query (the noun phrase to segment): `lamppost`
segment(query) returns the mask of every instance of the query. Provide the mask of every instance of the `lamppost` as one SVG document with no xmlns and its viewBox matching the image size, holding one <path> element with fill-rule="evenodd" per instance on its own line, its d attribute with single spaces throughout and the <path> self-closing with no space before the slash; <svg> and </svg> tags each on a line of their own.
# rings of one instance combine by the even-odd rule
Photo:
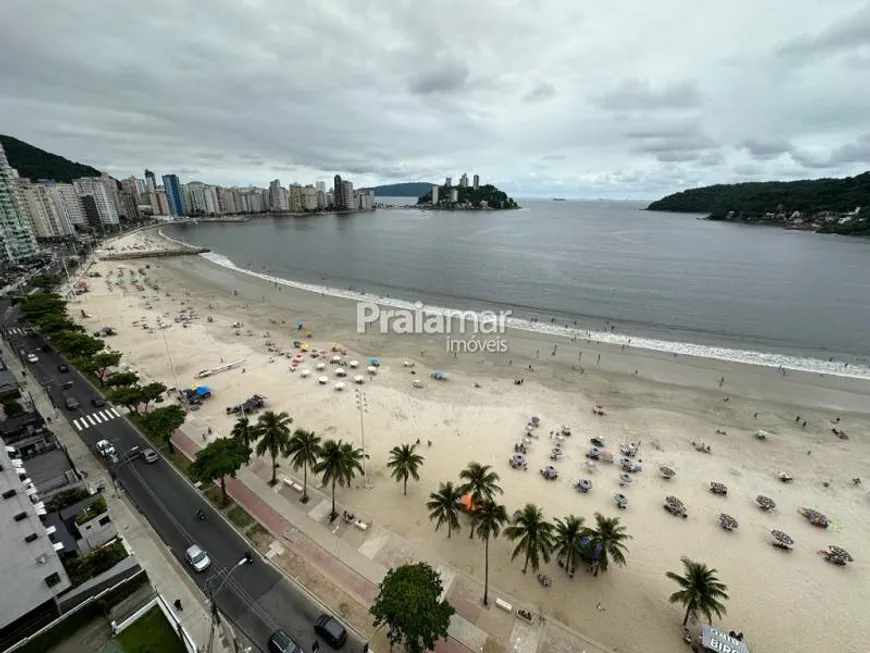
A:
<svg viewBox="0 0 870 653">
<path fill-rule="evenodd" d="M 354 391 L 356 406 L 358 410 L 360 419 L 360 427 L 361 443 L 363 454 L 363 465 L 364 489 L 370 489 L 367 473 L 367 465 L 368 455 L 366 450 L 364 426 L 364 416 L 367 411 L 367 397 L 363 390 L 356 388 Z"/>
<path fill-rule="evenodd" d="M 216 600 L 216 596 L 228 581 L 233 572 L 240 567 L 246 564 L 253 564 L 253 555 L 249 552 L 245 552 L 244 556 L 229 569 L 216 589 L 213 592 L 210 587 L 210 583 L 215 577 L 206 582 L 206 587 L 210 604 L 211 612 L 211 623 L 206 653 L 212 653 L 214 641 L 214 636 L 216 628 L 220 625 L 220 618 Z M 235 648 L 238 650 L 238 644 L 234 641 Z"/>
</svg>

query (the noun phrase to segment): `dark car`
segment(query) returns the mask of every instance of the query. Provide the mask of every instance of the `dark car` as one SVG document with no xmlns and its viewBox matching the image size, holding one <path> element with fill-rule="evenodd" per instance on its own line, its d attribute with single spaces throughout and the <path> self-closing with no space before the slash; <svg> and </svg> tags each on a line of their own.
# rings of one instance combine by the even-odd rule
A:
<svg viewBox="0 0 870 653">
<path fill-rule="evenodd" d="M 91 400 L 91 404 L 95 407 L 102 407 L 106 405 L 106 404 L 105 400 L 101 397 L 96 397 L 98 398 L 92 398 Z"/>
<path fill-rule="evenodd" d="M 276 630 L 270 637 L 268 641 L 268 649 L 269 653 L 304 653 L 299 645 L 295 643 L 289 635 L 282 630 Z"/>
<path fill-rule="evenodd" d="M 65 364 L 61 364 L 57 366 L 58 372 L 63 373 L 69 373 L 70 371 L 70 367 Z"/>
<path fill-rule="evenodd" d="M 80 405 L 78 401 L 73 397 L 65 397 L 64 402 L 67 409 L 72 411 L 78 409 Z"/>
<path fill-rule="evenodd" d="M 347 637 L 347 630 L 335 618 L 328 614 L 320 614 L 320 616 L 315 623 L 315 632 L 333 648 L 338 649 L 342 647 L 346 641 Z"/>
</svg>

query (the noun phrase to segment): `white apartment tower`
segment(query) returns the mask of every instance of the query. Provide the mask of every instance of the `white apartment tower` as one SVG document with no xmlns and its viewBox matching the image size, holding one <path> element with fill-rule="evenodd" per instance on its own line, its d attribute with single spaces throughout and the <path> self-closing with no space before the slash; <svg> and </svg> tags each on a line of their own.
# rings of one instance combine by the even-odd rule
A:
<svg viewBox="0 0 870 653">
<path fill-rule="evenodd" d="M 463 188 L 467 188 L 468 186 L 468 177 L 467 173 L 463 173 L 460 178 L 459 185 L 459 186 Z"/>
<path fill-rule="evenodd" d="M 74 180 L 73 186 L 80 198 L 92 197 L 96 209 L 97 217 L 101 225 L 106 226 L 119 224 L 119 217 L 115 202 L 113 201 L 112 194 L 107 190 L 103 179 L 99 178 L 83 178 Z M 108 183 L 114 183 L 110 179 Z"/>
<path fill-rule="evenodd" d="M 26 208 L 17 183 L 17 173 L 9 166 L 4 150 L 0 144 L 0 238 L 3 242 L 4 251 L 0 254 L 0 258 L 9 263 L 15 265 L 34 257 L 39 253 L 39 247 L 26 214 Z"/>
<path fill-rule="evenodd" d="M 480 175 L 476 174 L 473 177 L 473 187 L 474 191 L 479 189 L 479 176 Z"/>
<path fill-rule="evenodd" d="M 431 189 L 431 202 L 433 205 L 437 205 L 439 201 L 439 188 L 437 185 L 433 185 Z"/>
<path fill-rule="evenodd" d="M 458 189 L 456 188 L 452 188 L 450 192 L 450 202 L 453 203 L 457 203 L 458 201 Z"/>
</svg>

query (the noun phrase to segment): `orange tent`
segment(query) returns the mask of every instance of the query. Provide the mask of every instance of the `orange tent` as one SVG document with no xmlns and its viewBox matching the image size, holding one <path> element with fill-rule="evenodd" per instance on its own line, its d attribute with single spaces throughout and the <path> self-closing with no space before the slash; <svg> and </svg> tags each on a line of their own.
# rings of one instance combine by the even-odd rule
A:
<svg viewBox="0 0 870 653">
<path fill-rule="evenodd" d="M 476 511 L 479 508 L 473 503 L 472 496 L 469 492 L 461 498 L 460 501 L 462 508 L 470 512 Z"/>
</svg>

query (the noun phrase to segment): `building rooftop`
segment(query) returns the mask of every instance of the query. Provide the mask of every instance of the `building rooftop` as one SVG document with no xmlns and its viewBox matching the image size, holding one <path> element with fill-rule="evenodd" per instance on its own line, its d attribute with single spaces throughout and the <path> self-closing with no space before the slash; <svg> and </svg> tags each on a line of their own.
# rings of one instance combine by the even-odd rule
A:
<svg viewBox="0 0 870 653">
<path fill-rule="evenodd" d="M 34 456 L 23 461 L 28 477 L 32 480 L 38 491 L 40 498 L 46 501 L 51 494 L 79 481 L 66 454 L 62 449 L 55 449 Z"/>
</svg>

